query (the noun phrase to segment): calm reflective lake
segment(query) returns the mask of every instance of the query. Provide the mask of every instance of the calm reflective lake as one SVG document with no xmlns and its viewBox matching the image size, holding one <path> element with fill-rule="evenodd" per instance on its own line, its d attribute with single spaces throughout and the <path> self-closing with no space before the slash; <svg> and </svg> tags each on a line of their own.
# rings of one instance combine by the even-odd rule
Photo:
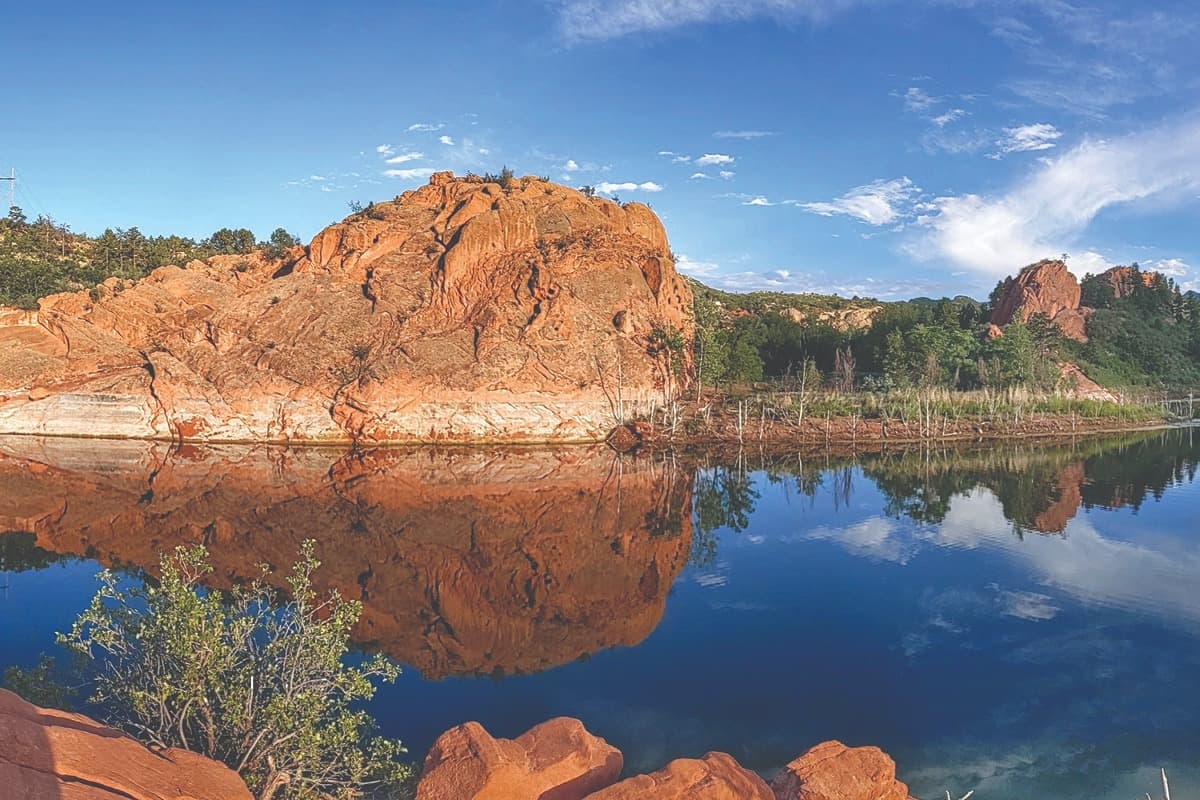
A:
<svg viewBox="0 0 1200 800">
<path fill-rule="evenodd" d="M 0 439 L 0 666 L 32 664 L 89 601 L 100 565 L 152 573 L 160 553 L 184 542 L 206 542 L 212 553 L 218 587 L 254 574 L 258 563 L 289 567 L 303 539 L 317 539 L 321 585 L 363 600 L 364 614 L 355 639 L 364 650 L 382 650 L 407 667 L 399 682 L 380 691 L 371 710 L 418 757 L 444 728 L 477 718 L 495 735 L 512 736 L 553 715 L 574 715 L 624 751 L 629 770 L 652 770 L 671 758 L 725 749 L 749 767 L 769 771 L 825 738 L 881 746 L 899 761 L 901 776 L 921 798 L 974 789 L 980 798 L 1133 798 L 1155 788 L 1159 766 L 1167 768 L 1178 797 L 1200 791 L 1200 492 L 1195 481 L 1200 442 L 1186 429 L 1042 446 L 1012 443 L 856 455 L 615 456 L 607 450 L 387 450 L 351 453 L 311 449 L 169 447 L 163 444 Z"/>
</svg>

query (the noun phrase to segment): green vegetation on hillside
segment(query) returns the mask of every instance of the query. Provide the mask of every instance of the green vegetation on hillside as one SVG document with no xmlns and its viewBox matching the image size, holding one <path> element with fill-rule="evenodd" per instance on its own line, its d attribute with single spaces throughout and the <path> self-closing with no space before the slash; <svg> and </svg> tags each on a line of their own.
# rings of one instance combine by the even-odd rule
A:
<svg viewBox="0 0 1200 800">
<path fill-rule="evenodd" d="M 1082 281 L 1084 302 L 1095 309 L 1087 323 L 1088 343 L 1066 340 L 1055 325 L 1041 314 L 1005 327 L 1003 337 L 988 337 L 988 321 L 996 293 L 984 304 L 965 297 L 935 300 L 925 298 L 889 303 L 815 295 L 785 295 L 776 293 L 730 294 L 693 284 L 697 327 L 696 342 L 697 367 L 704 385 L 741 384 L 771 379 L 789 388 L 819 386 L 880 391 L 915 388 L 959 390 L 1024 388 L 1045 391 L 1062 388 L 1058 362 L 1074 362 L 1102 385 L 1117 387 L 1189 388 L 1200 383 L 1200 298 L 1182 294 L 1171 280 L 1158 275 L 1144 279 L 1135 265 L 1130 295 L 1118 298 L 1105 280 L 1091 275 Z M 850 327 L 816 319 L 820 312 L 877 307 L 868 327 Z M 789 309 L 797 310 L 805 319 L 797 322 Z"/>
<path fill-rule="evenodd" d="M 101 235 L 93 237 L 72 232 L 69 227 L 43 215 L 30 222 L 20 208 L 12 207 L 6 217 L 0 218 L 0 304 L 34 310 L 40 297 L 60 292 L 87 289 L 111 277 L 135 280 L 143 277 L 158 267 L 226 254 L 244 254 L 260 247 L 277 256 L 297 241 L 284 229 L 276 229 L 268 242 L 258 243 L 251 230 L 223 228 L 202 241 L 180 236 L 146 236 L 135 227 L 124 229 L 106 229 Z"/>
</svg>

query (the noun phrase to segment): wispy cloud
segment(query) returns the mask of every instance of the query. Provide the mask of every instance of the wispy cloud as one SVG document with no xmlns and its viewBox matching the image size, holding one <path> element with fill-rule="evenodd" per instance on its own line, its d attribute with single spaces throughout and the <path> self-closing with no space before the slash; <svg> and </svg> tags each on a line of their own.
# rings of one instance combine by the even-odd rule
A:
<svg viewBox="0 0 1200 800">
<path fill-rule="evenodd" d="M 443 129 L 446 125 L 443 123 L 414 123 L 407 128 L 408 132 L 434 132 Z"/>
<path fill-rule="evenodd" d="M 424 153 L 413 151 L 391 156 L 384 161 L 388 164 L 400 164 L 418 160 L 424 158 Z"/>
<path fill-rule="evenodd" d="M 783 20 L 802 18 L 822 20 L 843 9 L 860 4 L 860 0 L 560 0 L 560 30 L 565 38 L 572 41 L 599 41 L 638 33 L 664 31 L 707 22 L 745 21 L 759 17 L 768 17 Z"/>
<path fill-rule="evenodd" d="M 764 196 L 755 196 L 743 202 L 742 205 L 764 207 L 776 205 L 776 204 L 768 200 L 768 198 Z"/>
<path fill-rule="evenodd" d="M 389 144 L 381 144 L 375 148 L 377 153 L 384 155 L 390 155 L 394 152 L 393 145 Z"/>
<path fill-rule="evenodd" d="M 668 150 L 662 150 L 657 153 L 658 156 L 668 158 L 674 163 L 690 163 L 692 159 L 687 155 Z"/>
<path fill-rule="evenodd" d="M 429 168 L 404 168 L 402 169 L 393 169 L 385 170 L 383 174 L 387 177 L 405 180 L 410 180 L 426 178 L 433 174 L 436 170 Z"/>
<path fill-rule="evenodd" d="M 908 207 L 921 190 L 907 177 L 890 180 L 879 180 L 854 188 L 832 201 L 818 202 L 791 202 L 807 211 L 824 216 L 845 215 L 874 226 L 889 224 L 908 213 Z"/>
<path fill-rule="evenodd" d="M 1063 134 L 1054 125 L 1046 123 L 1037 123 L 1003 129 L 1003 135 L 995 142 L 998 152 L 990 156 L 996 158 L 1004 154 L 1049 150 L 1056 147 L 1057 140 L 1061 138 Z"/>
<path fill-rule="evenodd" d="M 619 183 L 607 182 L 601 182 L 595 186 L 596 191 L 603 194 L 613 194 L 617 192 L 626 192 L 639 191 L 651 193 L 661 192 L 664 187 L 656 182 L 647 181 L 642 183 L 630 182 L 623 182 Z"/>
<path fill-rule="evenodd" d="M 735 160 L 732 156 L 725 154 L 705 154 L 695 160 L 695 164 L 699 166 L 724 166 L 733 164 Z"/>
<path fill-rule="evenodd" d="M 444 145 L 449 146 L 455 146 L 455 140 L 451 136 L 447 135 L 443 135 L 439 137 L 439 142 Z"/>
<path fill-rule="evenodd" d="M 695 180 L 710 179 L 711 176 L 703 172 L 695 172 L 690 176 L 689 180 Z"/>
<path fill-rule="evenodd" d="M 943 113 L 933 117 L 931 120 L 935 126 L 942 128 L 951 123 L 964 117 L 968 114 L 964 109 L 958 108 L 953 108 Z"/>
<path fill-rule="evenodd" d="M 920 258 L 941 257 L 968 269 L 999 276 L 1044 257 L 1072 251 L 1072 268 L 1103 266 L 1107 260 L 1090 248 L 1076 253 L 1078 241 L 1098 214 L 1106 208 L 1152 201 L 1160 208 L 1193 202 L 1200 187 L 1200 118 L 1190 117 L 1143 132 L 1114 140 L 1087 140 L 1056 158 L 1045 159 L 1007 192 L 991 196 L 967 194 L 937 198 L 918 220 L 923 234 L 908 246 L 911 253 Z"/>
<path fill-rule="evenodd" d="M 752 130 L 724 130 L 713 133 L 714 138 L 750 140 L 778 135 L 778 131 Z"/>
<path fill-rule="evenodd" d="M 925 112 L 941 102 L 940 98 L 933 97 L 920 87 L 908 87 L 901 96 L 907 109 L 914 112 Z"/>
</svg>

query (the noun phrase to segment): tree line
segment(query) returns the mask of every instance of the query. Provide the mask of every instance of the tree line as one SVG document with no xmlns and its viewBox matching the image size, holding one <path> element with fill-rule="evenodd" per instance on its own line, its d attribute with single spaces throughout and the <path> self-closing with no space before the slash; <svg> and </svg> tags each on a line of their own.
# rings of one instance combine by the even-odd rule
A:
<svg viewBox="0 0 1200 800">
<path fill-rule="evenodd" d="M 259 248 L 276 257 L 300 241 L 284 228 L 277 228 L 266 241 L 259 241 L 251 230 L 244 228 L 223 228 L 201 240 L 175 235 L 145 235 L 137 227 L 110 229 L 95 237 L 72 232 L 69 226 L 43 214 L 32 221 L 15 205 L 0 221 L 0 304 L 34 310 L 39 298 L 59 292 L 82 290 L 96 285 L 111 277 L 137 280 L 162 266 L 222 255 L 248 254 Z"/>
</svg>

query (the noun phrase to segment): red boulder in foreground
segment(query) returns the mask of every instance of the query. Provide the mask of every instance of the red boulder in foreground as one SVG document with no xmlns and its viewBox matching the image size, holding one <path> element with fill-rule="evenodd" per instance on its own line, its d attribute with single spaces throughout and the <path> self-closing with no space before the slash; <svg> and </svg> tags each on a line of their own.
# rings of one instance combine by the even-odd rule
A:
<svg viewBox="0 0 1200 800">
<path fill-rule="evenodd" d="M 851 748 L 837 741 L 829 741 L 816 746 L 788 764 L 774 779 L 772 786 L 776 800 L 909 800 L 908 786 L 895 779 L 895 762 L 877 747 Z"/>
<path fill-rule="evenodd" d="M 633 777 L 588 796 L 585 800 L 775 800 L 772 791 L 758 774 L 742 767 L 729 755 L 722 753 L 708 753 L 701 759 L 676 759 L 654 773 Z"/>
<path fill-rule="evenodd" d="M 622 754 L 603 740 L 590 734 L 577 719 L 556 718 L 534 727 L 516 739 L 495 739 L 477 722 L 469 722 L 451 729 L 439 736 L 426 758 L 424 772 L 417 790 L 417 800 L 580 800 L 592 792 L 616 781 L 624 764 Z"/>
<path fill-rule="evenodd" d="M 234 770 L 195 753 L 174 749 L 153 752 L 126 735 L 82 715 L 36 707 L 8 691 L 0 690 L 0 794 L 7 800 L 251 800 L 251 794 Z"/>
</svg>

